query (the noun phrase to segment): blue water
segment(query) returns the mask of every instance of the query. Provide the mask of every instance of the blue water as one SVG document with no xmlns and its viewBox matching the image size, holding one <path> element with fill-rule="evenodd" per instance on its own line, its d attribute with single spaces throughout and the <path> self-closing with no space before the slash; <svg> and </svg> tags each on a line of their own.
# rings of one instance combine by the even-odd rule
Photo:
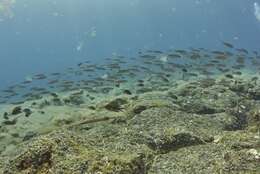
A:
<svg viewBox="0 0 260 174">
<path fill-rule="evenodd" d="M 94 62 L 102 62 L 105 58 L 109 57 L 113 54 L 117 54 L 129 56 L 134 55 L 140 50 L 147 49 L 154 49 L 167 50 L 171 48 L 179 48 L 200 47 L 218 49 L 224 48 L 220 41 L 229 41 L 238 47 L 242 47 L 251 50 L 259 50 L 260 37 L 260 23 L 254 14 L 254 2 L 260 3 L 256 0 L 145 0 L 91 0 L 19 0 L 10 8 L 15 16 L 11 18 L 4 16 L 0 24 L 0 88 L 10 85 L 23 80 L 27 76 L 34 73 L 38 73 L 62 71 L 66 67 L 74 66 L 75 64 L 84 60 L 90 60 Z"/>
</svg>

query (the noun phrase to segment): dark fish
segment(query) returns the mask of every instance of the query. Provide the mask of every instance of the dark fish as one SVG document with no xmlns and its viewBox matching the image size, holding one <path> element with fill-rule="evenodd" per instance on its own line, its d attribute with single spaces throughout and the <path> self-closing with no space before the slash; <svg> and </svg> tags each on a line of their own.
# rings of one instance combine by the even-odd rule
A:
<svg viewBox="0 0 260 174">
<path fill-rule="evenodd" d="M 221 51 L 211 51 L 211 53 L 219 55 L 224 55 L 225 53 Z"/>
<path fill-rule="evenodd" d="M 232 66 L 233 69 L 241 69 L 245 67 L 245 65 L 241 64 L 237 65 Z"/>
<path fill-rule="evenodd" d="M 34 87 L 30 88 L 30 90 L 35 91 L 45 91 L 46 89 L 45 88 L 37 87 Z"/>
<path fill-rule="evenodd" d="M 167 54 L 168 58 L 180 58 L 182 57 L 178 54 L 168 54 L 168 56 Z"/>
<path fill-rule="evenodd" d="M 201 74 L 208 76 L 214 75 L 215 73 L 204 69 L 204 70 L 201 71 Z"/>
<path fill-rule="evenodd" d="M 245 62 L 244 57 L 238 57 L 236 60 L 236 62 L 240 64 L 244 64 Z"/>
<path fill-rule="evenodd" d="M 162 75 L 160 77 L 163 81 L 168 83 L 169 82 L 170 82 L 168 78 L 167 78 Z"/>
<path fill-rule="evenodd" d="M 106 70 L 106 68 L 102 67 L 96 67 L 97 70 Z"/>
<path fill-rule="evenodd" d="M 8 94 L 10 95 L 6 96 L 10 98 L 18 95 L 20 94 L 14 92 L 15 93 Z"/>
<path fill-rule="evenodd" d="M 232 74 L 226 74 L 225 77 L 232 79 L 234 78 Z"/>
<path fill-rule="evenodd" d="M 137 86 L 142 87 L 145 85 L 142 83 L 138 83 Z"/>
<path fill-rule="evenodd" d="M 152 53 L 158 54 L 162 54 L 163 52 L 162 51 L 154 50 L 147 50 L 147 52 Z"/>
<path fill-rule="evenodd" d="M 5 101 L 0 101 L 0 104 L 4 104 L 8 102 L 4 100 Z"/>
<path fill-rule="evenodd" d="M 234 71 L 233 74 L 240 75 L 242 75 L 242 72 L 240 71 Z"/>
<path fill-rule="evenodd" d="M 54 84 L 59 82 L 59 80 L 55 79 L 56 80 L 52 80 L 48 81 L 48 84 Z"/>
<path fill-rule="evenodd" d="M 225 55 L 225 54 L 223 55 L 218 55 L 214 57 L 216 59 L 221 60 L 225 60 L 229 57 Z"/>
<path fill-rule="evenodd" d="M 187 73 L 188 76 L 197 77 L 198 77 L 198 74 L 196 73 Z"/>
<path fill-rule="evenodd" d="M 225 55 L 230 57 L 233 56 L 233 53 L 229 52 L 230 51 L 225 51 L 224 53 Z"/>
<path fill-rule="evenodd" d="M 48 77 L 46 75 L 42 74 L 36 74 L 38 75 L 34 75 L 33 79 L 39 80 L 46 79 Z"/>
<path fill-rule="evenodd" d="M 211 60 L 210 62 L 214 63 L 215 64 L 220 63 L 220 61 L 218 60 Z"/>
<path fill-rule="evenodd" d="M 124 91 L 123 89 L 123 93 L 128 95 L 132 95 L 132 92 L 129 90 L 125 89 Z"/>
<path fill-rule="evenodd" d="M 183 55 L 188 53 L 186 52 L 188 51 L 179 49 L 174 51 L 177 53 L 182 54 L 183 54 Z"/>
<path fill-rule="evenodd" d="M 223 45 L 229 48 L 233 48 L 235 47 L 231 44 L 227 42 L 223 42 L 225 41 L 221 42 L 223 43 Z"/>
<path fill-rule="evenodd" d="M 58 94 L 53 92 L 51 93 L 50 94 L 50 95 L 56 98 L 58 97 Z"/>
<path fill-rule="evenodd" d="M 2 92 L 9 93 L 14 93 L 15 91 L 11 89 L 4 89 L 6 90 L 2 90 Z"/>
<path fill-rule="evenodd" d="M 148 61 L 143 61 L 144 64 L 150 64 L 150 65 L 154 63 L 151 61 L 146 60 Z"/>
<path fill-rule="evenodd" d="M 203 66 L 208 67 L 213 67 L 217 65 L 214 63 L 206 63 L 208 64 L 204 64 Z"/>
<path fill-rule="evenodd" d="M 192 59 L 197 59 L 201 58 L 200 54 L 193 54 L 189 57 Z"/>
<path fill-rule="evenodd" d="M 45 90 L 47 91 L 42 91 L 38 93 L 41 95 L 50 94 L 52 92 Z"/>
<path fill-rule="evenodd" d="M 66 80 L 62 81 L 62 84 L 73 84 L 75 82 L 73 81 Z"/>
<path fill-rule="evenodd" d="M 55 76 L 62 75 L 59 73 L 52 73 L 49 75 Z"/>
<path fill-rule="evenodd" d="M 242 48 L 238 49 L 236 49 L 237 51 L 242 53 L 249 54 L 249 53 L 246 49 Z"/>
<path fill-rule="evenodd" d="M 258 53 L 257 51 L 253 51 L 253 52 L 257 57 Z"/>
<path fill-rule="evenodd" d="M 33 95 L 32 93 L 27 93 L 21 96 L 24 98 L 25 98 L 29 97 Z"/>
<path fill-rule="evenodd" d="M 14 101 L 16 102 L 11 102 L 11 104 L 15 105 L 19 105 L 24 103 L 26 101 Z"/>
<path fill-rule="evenodd" d="M 189 71 L 185 68 L 182 68 L 182 71 L 186 73 Z"/>
<path fill-rule="evenodd" d="M 224 73 L 226 73 L 230 71 L 230 69 L 226 68 L 217 68 L 218 70 Z"/>
<path fill-rule="evenodd" d="M 251 81 L 256 81 L 260 78 L 256 76 L 254 77 L 253 78 L 252 76 Z"/>
<path fill-rule="evenodd" d="M 157 57 L 153 55 L 151 55 L 145 54 L 147 55 L 142 55 L 139 57 L 144 58 L 148 59 L 146 58 L 150 59 L 153 59 Z"/>
<path fill-rule="evenodd" d="M 32 80 L 26 80 L 21 83 L 23 84 L 27 84 L 32 83 Z"/>
</svg>

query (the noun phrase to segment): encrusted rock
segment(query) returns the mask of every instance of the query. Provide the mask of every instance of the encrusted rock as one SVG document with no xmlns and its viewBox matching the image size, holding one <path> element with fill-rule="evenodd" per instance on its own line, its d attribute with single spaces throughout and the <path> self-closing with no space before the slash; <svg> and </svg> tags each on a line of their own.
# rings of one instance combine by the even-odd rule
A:
<svg viewBox="0 0 260 174">
<path fill-rule="evenodd" d="M 116 112 L 121 111 L 124 107 L 124 105 L 128 103 L 127 98 L 116 98 L 110 101 L 106 104 L 105 105 L 104 107 L 108 110 Z"/>
<path fill-rule="evenodd" d="M 22 109 L 21 106 L 18 106 L 14 108 L 13 109 L 11 113 L 13 115 L 17 115 L 21 113 L 22 113 Z"/>
<path fill-rule="evenodd" d="M 147 142 L 148 146 L 155 150 L 163 152 L 165 152 L 173 150 L 177 150 L 177 149 L 189 146 L 201 144 L 204 144 L 205 142 L 203 139 L 195 135 L 194 135 L 190 132 L 176 132 L 169 130 L 167 131 L 161 132 L 161 134 L 157 135 L 153 135 L 149 137 Z"/>
</svg>

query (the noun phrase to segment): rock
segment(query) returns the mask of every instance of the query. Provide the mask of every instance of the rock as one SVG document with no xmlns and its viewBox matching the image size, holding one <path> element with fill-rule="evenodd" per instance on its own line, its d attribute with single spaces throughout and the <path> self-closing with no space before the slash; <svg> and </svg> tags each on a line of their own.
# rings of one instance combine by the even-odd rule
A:
<svg viewBox="0 0 260 174">
<path fill-rule="evenodd" d="M 132 92 L 129 90 L 125 89 L 124 91 L 123 89 L 123 94 L 130 95 L 132 95 Z"/>
<path fill-rule="evenodd" d="M 229 90 L 226 90 L 226 88 L 222 86 L 216 86 L 218 85 L 207 87 L 209 88 L 198 88 L 200 87 L 192 88 L 188 85 L 183 89 L 177 90 L 176 93 L 179 96 L 177 102 L 181 107 L 181 111 L 182 110 L 189 113 L 195 113 L 201 115 L 208 114 L 212 114 L 224 112 L 229 109 L 235 107 L 236 107 L 239 97 L 236 93 Z"/>
<path fill-rule="evenodd" d="M 209 104 L 203 103 L 198 101 L 198 102 L 193 101 L 194 103 L 188 103 L 183 105 L 182 107 L 183 111 L 185 111 L 189 113 L 204 114 L 213 114 L 217 113 L 224 112 L 224 110 L 218 109 L 208 105 Z"/>
<path fill-rule="evenodd" d="M 101 150 L 96 146 L 88 147 L 88 140 L 68 132 L 65 133 L 57 132 L 36 138 L 31 142 L 25 142 L 23 147 L 16 156 L 7 161 L 4 167 L 3 172 L 7 174 L 38 173 L 50 173 L 47 171 L 52 171 L 52 173 L 97 173 L 110 174 L 114 173 L 135 174 L 145 174 L 147 173 L 149 156 L 144 152 L 140 152 L 129 150 L 121 151 L 121 152 L 106 150 L 105 149 Z"/>
<path fill-rule="evenodd" d="M 58 96 L 58 94 L 53 92 L 54 93 L 49 94 L 55 98 L 59 97 Z"/>
<path fill-rule="evenodd" d="M 22 109 L 21 106 L 18 106 L 14 108 L 13 109 L 11 113 L 13 115 L 17 115 L 21 113 L 22 113 Z"/>
<path fill-rule="evenodd" d="M 154 150 L 159 151 L 163 153 L 185 147 L 194 145 L 203 144 L 206 142 L 201 138 L 192 134 L 191 132 L 181 132 L 167 131 L 165 132 L 161 132 L 161 134 L 157 135 L 153 135 L 149 137 L 147 141 L 147 145 Z"/>
<path fill-rule="evenodd" d="M 8 118 L 9 120 L 8 115 L 8 114 L 9 113 L 5 112 L 4 111 L 3 118 L 7 120 Z"/>
<path fill-rule="evenodd" d="M 85 102 L 82 96 L 80 95 L 71 95 L 68 97 L 63 99 L 63 101 L 65 104 L 74 105 L 78 106 L 85 103 Z"/>
<path fill-rule="evenodd" d="M 205 78 L 207 79 L 202 79 L 198 81 L 200 86 L 200 87 L 205 88 L 211 87 L 212 86 L 216 84 L 216 80 L 211 78 Z"/>
<path fill-rule="evenodd" d="M 154 159 L 153 163 L 149 169 L 148 174 L 155 174 L 159 173 L 164 174 L 176 173 L 181 174 L 215 174 L 221 173 L 226 174 L 236 174 L 240 173 L 247 174 L 254 174 L 259 173 L 260 169 L 259 164 L 259 155 L 258 151 L 254 150 L 238 151 L 234 151 L 227 149 L 225 145 L 205 144 L 204 145 L 192 146 L 185 148 L 180 149 L 177 151 L 172 151 L 168 153 L 159 155 Z"/>
<path fill-rule="evenodd" d="M 92 105 L 91 105 L 87 107 L 89 108 L 88 109 L 92 110 L 96 110 L 96 107 Z"/>
<path fill-rule="evenodd" d="M 60 98 L 56 97 L 55 96 L 52 100 L 53 105 L 58 106 L 62 106 L 63 104 L 63 103 Z"/>
<path fill-rule="evenodd" d="M 44 100 L 40 103 L 38 105 L 39 109 L 43 109 L 44 107 L 52 105 L 51 104 L 51 102 L 45 99 L 46 100 Z"/>
<path fill-rule="evenodd" d="M 15 118 L 16 119 L 8 120 L 4 120 L 2 123 L 5 125 L 15 125 L 17 123 L 17 119 Z"/>
<path fill-rule="evenodd" d="M 124 105 L 128 103 L 127 99 L 125 98 L 116 98 L 110 101 L 104 106 L 107 110 L 117 112 L 121 111 L 124 107 Z"/>
<path fill-rule="evenodd" d="M 27 141 L 36 136 L 37 136 L 37 133 L 32 131 L 30 131 L 26 133 L 23 139 L 23 141 Z"/>
<path fill-rule="evenodd" d="M 29 117 L 32 113 L 32 111 L 28 108 L 26 108 L 22 111 L 25 113 L 25 117 Z"/>
<path fill-rule="evenodd" d="M 150 87 L 143 87 L 137 90 L 136 91 L 137 94 L 143 94 L 144 93 L 153 91 L 154 90 Z"/>
<path fill-rule="evenodd" d="M 148 100 L 143 100 L 141 99 L 140 101 L 136 101 L 134 105 L 131 108 L 130 106 L 130 111 L 132 115 L 134 115 L 139 114 L 148 109 L 153 108 L 167 107 L 175 109 L 177 109 L 180 107 L 176 105 L 169 101 L 160 99 Z"/>
<path fill-rule="evenodd" d="M 232 79 L 235 77 L 231 74 L 226 74 L 225 77 Z"/>
<path fill-rule="evenodd" d="M 253 99 L 254 100 L 260 100 L 260 88 L 256 88 L 252 89 L 249 89 L 248 91 L 249 97 Z"/>
<path fill-rule="evenodd" d="M 36 171 L 39 170 L 42 168 L 50 166 L 52 162 L 51 163 L 52 153 L 52 144 L 49 144 L 49 142 L 45 140 L 45 142 L 38 142 L 31 145 L 30 146 L 29 148 L 19 155 L 9 163 L 12 166 L 7 166 L 4 172 L 5 173 L 18 173 L 22 171 L 24 172 L 26 171 L 29 173 L 36 173 L 32 171 Z"/>
</svg>

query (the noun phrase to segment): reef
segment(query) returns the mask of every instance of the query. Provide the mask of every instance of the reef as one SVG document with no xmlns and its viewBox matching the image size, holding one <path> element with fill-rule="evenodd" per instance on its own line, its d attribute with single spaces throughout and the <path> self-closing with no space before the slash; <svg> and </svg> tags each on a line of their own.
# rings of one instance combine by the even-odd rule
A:
<svg viewBox="0 0 260 174">
<path fill-rule="evenodd" d="M 214 173 L 233 174 L 241 173 L 246 174 L 255 174 L 260 173 L 260 90 L 257 79 L 253 81 L 249 78 L 245 78 L 234 76 L 221 76 L 214 79 L 206 79 L 183 81 L 176 85 L 169 85 L 163 90 L 150 86 L 148 91 L 143 88 L 131 89 L 131 92 L 125 90 L 119 95 L 96 97 L 92 100 L 85 100 L 86 93 L 82 91 L 72 93 L 66 96 L 58 95 L 38 100 L 33 105 L 26 103 L 18 107 L 11 107 L 3 113 L 6 119 L 1 122 L 0 147 L 0 169 L 3 174 L 103 174 L 158 174 L 180 173 L 191 174 L 195 173 L 202 174 Z M 44 121 L 37 120 L 44 116 Z"/>
</svg>

